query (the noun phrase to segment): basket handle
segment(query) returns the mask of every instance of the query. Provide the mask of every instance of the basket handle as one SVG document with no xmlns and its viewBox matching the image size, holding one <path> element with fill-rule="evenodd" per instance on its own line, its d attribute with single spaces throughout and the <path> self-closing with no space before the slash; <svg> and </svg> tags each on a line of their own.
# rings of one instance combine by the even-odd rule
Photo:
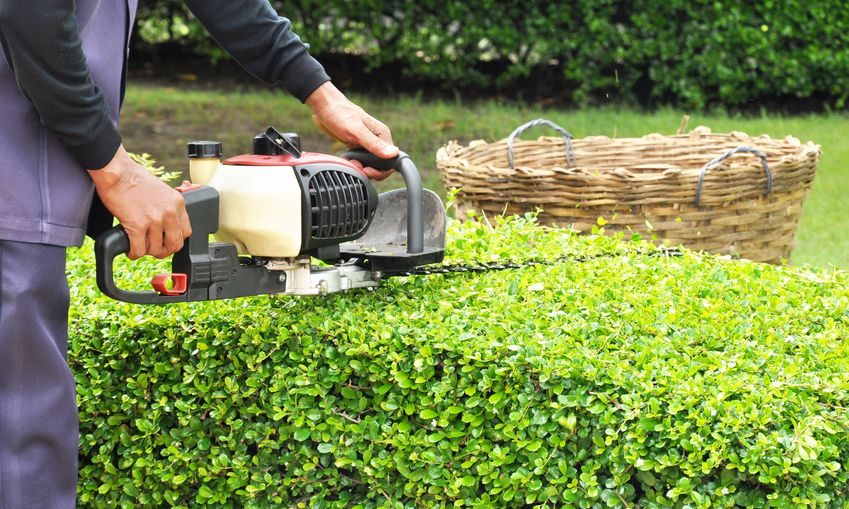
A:
<svg viewBox="0 0 849 509">
<path fill-rule="evenodd" d="M 742 152 L 752 153 L 761 159 L 762 166 L 767 178 L 766 189 L 765 195 L 769 194 L 772 189 L 772 174 L 767 161 L 767 156 L 763 151 L 745 146 L 741 146 L 729 150 L 724 154 L 713 159 L 704 165 L 699 176 L 695 198 L 695 206 L 700 207 L 701 194 L 705 175 L 713 167 L 735 154 Z"/>
<path fill-rule="evenodd" d="M 530 128 L 542 125 L 549 127 L 559 132 L 564 139 L 566 148 L 566 165 L 567 169 L 571 166 L 577 166 L 571 145 L 572 135 L 567 131 L 558 125 L 546 119 L 539 118 L 528 122 L 520 126 L 513 131 L 508 138 L 508 157 L 510 169 L 514 169 L 515 164 L 514 155 L 513 142 L 515 138 Z"/>
</svg>

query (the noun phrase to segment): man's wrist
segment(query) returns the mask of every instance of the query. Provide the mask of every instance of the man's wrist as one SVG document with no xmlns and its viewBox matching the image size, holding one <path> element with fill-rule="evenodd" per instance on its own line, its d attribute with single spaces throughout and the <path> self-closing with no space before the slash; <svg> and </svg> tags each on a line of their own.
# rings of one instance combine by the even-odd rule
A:
<svg viewBox="0 0 849 509">
<path fill-rule="evenodd" d="M 324 83 L 320 86 L 308 96 L 305 102 L 314 114 L 322 110 L 329 105 L 337 102 L 341 100 L 348 100 L 343 93 L 337 89 L 333 83 L 328 81 Z"/>
<path fill-rule="evenodd" d="M 127 163 L 132 161 L 123 146 L 124 145 L 120 145 L 114 156 L 106 165 L 101 168 L 90 170 L 88 172 L 94 182 L 96 188 L 100 191 L 109 189 L 125 178 L 129 168 Z"/>
</svg>

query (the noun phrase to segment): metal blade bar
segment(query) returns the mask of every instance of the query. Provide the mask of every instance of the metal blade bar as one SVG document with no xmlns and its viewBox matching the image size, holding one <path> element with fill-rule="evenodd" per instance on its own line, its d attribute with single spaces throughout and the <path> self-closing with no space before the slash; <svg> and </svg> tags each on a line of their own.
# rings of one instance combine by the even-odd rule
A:
<svg viewBox="0 0 849 509">
<path fill-rule="evenodd" d="M 539 259 L 532 259 L 520 262 L 500 262 L 465 264 L 427 265 L 400 272 L 386 272 L 382 273 L 382 278 L 442 274 L 448 275 L 455 274 L 480 273 L 484 272 L 519 269 L 537 266 L 551 266 L 566 263 L 581 263 L 604 258 L 613 258 L 631 255 L 654 257 L 677 257 L 683 254 L 680 250 L 673 248 L 660 248 L 652 251 L 638 251 L 627 253 L 607 253 L 584 256 L 565 255 L 551 260 Z"/>
</svg>

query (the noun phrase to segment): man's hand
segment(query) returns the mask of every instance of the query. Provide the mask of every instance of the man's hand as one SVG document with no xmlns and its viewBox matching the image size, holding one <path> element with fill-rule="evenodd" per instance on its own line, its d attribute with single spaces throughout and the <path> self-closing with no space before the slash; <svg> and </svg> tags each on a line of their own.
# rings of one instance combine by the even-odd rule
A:
<svg viewBox="0 0 849 509">
<path fill-rule="evenodd" d="M 184 239 L 191 235 L 191 226 L 181 194 L 164 183 L 154 176 L 143 167 L 132 161 L 122 145 L 110 163 L 101 169 L 88 171 L 94 182 L 97 193 L 105 206 L 120 222 L 130 239 L 130 250 L 127 257 L 134 260 L 146 255 L 151 255 L 158 258 L 164 258 L 182 248 Z"/>
<path fill-rule="evenodd" d="M 352 148 L 362 148 L 381 158 L 388 159 L 398 156 L 399 150 L 393 143 L 391 133 L 387 126 L 367 113 L 349 100 L 330 82 L 326 82 L 317 89 L 307 98 L 306 103 L 312 110 L 314 123 L 325 133 Z M 371 168 L 362 168 L 362 173 L 375 180 L 383 180 L 393 172 L 381 171 Z"/>
</svg>

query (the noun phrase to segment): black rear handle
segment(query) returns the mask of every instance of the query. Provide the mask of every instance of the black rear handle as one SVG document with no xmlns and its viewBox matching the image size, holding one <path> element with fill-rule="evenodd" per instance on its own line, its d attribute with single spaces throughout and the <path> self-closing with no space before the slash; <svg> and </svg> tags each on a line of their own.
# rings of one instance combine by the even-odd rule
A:
<svg viewBox="0 0 849 509">
<path fill-rule="evenodd" d="M 195 300 L 206 300 L 204 294 L 208 292 L 208 282 L 196 274 L 205 261 L 209 266 L 208 235 L 218 229 L 218 206 L 219 198 L 216 190 L 206 186 L 196 186 L 183 192 L 187 212 L 194 232 L 193 236 L 186 240 L 182 249 L 173 255 L 172 270 L 176 273 L 184 274 L 188 282 L 188 290 L 180 295 L 164 295 L 156 291 L 144 290 L 125 290 L 118 287 L 114 279 L 114 261 L 117 256 L 128 253 L 130 249 L 130 241 L 123 226 L 118 225 L 105 232 L 95 241 L 96 279 L 99 290 L 109 297 L 126 302 L 141 304 L 162 304 Z"/>
<path fill-rule="evenodd" d="M 258 264 L 241 264 L 235 244 L 220 242 L 209 242 L 209 236 L 218 230 L 219 196 L 214 188 L 206 186 L 195 186 L 182 191 L 192 228 L 192 235 L 184 241 L 183 248 L 172 256 L 172 273 L 157 275 L 154 280 L 159 291 L 130 291 L 119 288 L 114 281 L 114 259 L 119 255 L 128 253 L 130 248 L 129 239 L 123 227 L 119 225 L 108 230 L 98 238 L 95 244 L 96 276 L 98 287 L 108 297 L 126 302 L 140 304 L 164 304 L 182 302 L 204 301 L 267 294 L 283 293 L 286 289 L 286 279 Z M 166 278 L 171 278 L 177 287 L 176 277 L 180 277 L 182 288 L 166 288 Z"/>
<path fill-rule="evenodd" d="M 187 294 L 172 296 L 165 296 L 153 291 L 132 291 L 119 288 L 114 279 L 114 260 L 117 256 L 128 253 L 130 249 L 130 243 L 129 238 L 122 225 L 117 225 L 102 234 L 95 243 L 96 275 L 97 284 L 100 291 L 109 297 L 121 301 L 139 304 L 162 304 L 172 302 L 187 301 Z"/>
</svg>

